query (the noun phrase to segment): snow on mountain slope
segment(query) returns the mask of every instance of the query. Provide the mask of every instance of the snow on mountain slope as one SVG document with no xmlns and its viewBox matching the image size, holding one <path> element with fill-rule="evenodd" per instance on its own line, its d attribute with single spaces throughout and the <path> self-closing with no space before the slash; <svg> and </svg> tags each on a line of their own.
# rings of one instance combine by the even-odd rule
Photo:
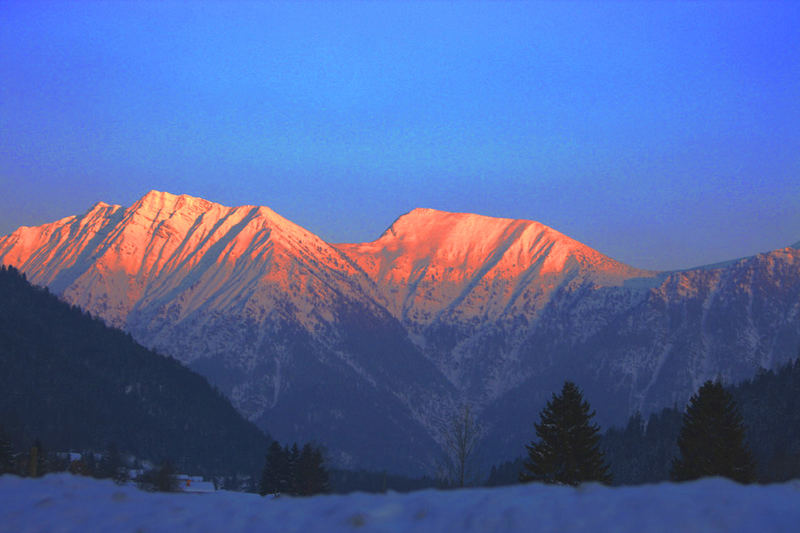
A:
<svg viewBox="0 0 800 533">
<path fill-rule="evenodd" d="M 649 288 L 610 287 L 570 294 L 559 294 L 528 333 L 520 348 L 521 357 L 512 370 L 524 377 L 515 387 L 486 407 L 485 418 L 497 421 L 495 431 L 504 437 L 492 443 L 495 448 L 485 453 L 513 456 L 531 436 L 519 428 L 519 423 L 504 414 L 520 405 L 542 405 L 563 380 L 568 378 L 580 383 L 597 414 L 597 421 L 604 426 L 624 423 L 624 417 L 636 411 L 646 414 L 668 406 L 683 405 L 705 380 L 721 378 L 728 385 L 751 377 L 761 368 L 773 369 L 794 359 L 800 345 L 800 249 L 787 248 L 739 260 L 724 268 L 710 269 L 705 267 L 660 275 L 656 286 Z"/>
<path fill-rule="evenodd" d="M 344 462 L 367 451 L 347 449 L 354 433 L 368 429 L 384 444 L 372 446 L 382 450 L 401 433 L 411 434 L 422 449 L 400 448 L 404 463 L 414 455 L 422 462 L 435 446 L 420 422 L 436 397 L 449 395 L 449 385 L 407 339 L 405 331 L 375 300 L 374 284 L 337 249 L 265 207 L 228 207 L 188 196 L 152 191 L 127 209 L 98 205 L 82 217 L 72 217 L 41 228 L 23 228 L 0 241 L 0 261 L 23 270 L 34 283 L 52 286 L 67 300 L 131 332 L 138 341 L 193 366 L 223 390 L 244 414 L 283 440 L 311 440 L 329 426 L 331 451 Z M 361 412 L 360 419 L 341 419 L 356 406 Z"/>
<path fill-rule="evenodd" d="M 517 365 L 518 350 L 527 333 L 556 292 L 564 288 L 573 291 L 581 287 L 617 286 L 636 278 L 652 278 L 656 273 L 633 268 L 612 259 L 548 227 L 533 221 L 505 219 L 462 213 L 451 213 L 427 209 L 416 209 L 399 218 L 378 240 L 370 243 L 337 245 L 375 281 L 389 309 L 412 331 L 426 354 L 458 388 L 469 391 L 473 400 L 482 403 L 498 397 L 527 377 L 530 373 Z"/>
<path fill-rule="evenodd" d="M 232 208 L 188 196 L 151 191 L 128 209 L 99 203 L 82 217 L 71 217 L 37 228 L 22 228 L 0 240 L 0 261 L 24 271 L 34 283 L 50 286 L 75 303 L 115 325 L 123 326 L 133 308 L 163 305 L 178 294 L 182 296 L 181 315 L 170 317 L 179 320 L 201 306 L 222 307 L 243 305 L 254 286 L 270 284 L 283 295 L 295 296 L 304 291 L 322 291 L 332 289 L 370 299 L 361 292 L 372 285 L 336 250 L 311 233 L 281 217 L 266 207 L 243 206 Z M 295 298 L 294 317 L 310 329 L 331 317 L 327 310 L 313 308 L 305 298 Z"/>
<path fill-rule="evenodd" d="M 442 423 L 462 403 L 471 403 L 486 429 L 487 458 L 514 458 L 533 435 L 519 420 L 532 420 L 549 396 L 568 378 L 583 387 L 603 424 L 622 422 L 632 411 L 683 403 L 702 381 L 720 376 L 732 381 L 752 376 L 760 366 L 773 368 L 795 356 L 800 338 L 800 250 L 791 247 L 752 257 L 685 271 L 656 273 L 626 266 L 538 222 L 418 209 L 400 217 L 381 237 L 372 243 L 332 245 L 263 206 L 227 207 L 198 198 L 152 191 L 128 208 L 97 203 L 88 213 L 35 228 L 21 228 L 0 240 L 0 262 L 18 267 L 33 281 L 131 333 L 140 342 L 191 365 L 218 386 L 244 414 L 283 441 L 324 438 L 337 464 L 421 473 L 434 462 Z"/>
<path fill-rule="evenodd" d="M 361 274 L 336 250 L 311 233 L 281 217 L 266 207 L 245 206 L 230 208 L 195 197 L 151 191 L 128 209 L 98 204 L 82 217 L 71 217 L 37 228 L 22 228 L 0 240 L 0 261 L 25 271 L 34 283 L 52 285 L 70 301 L 102 317 L 113 325 L 122 326 L 135 305 L 150 305 L 190 286 L 196 287 L 182 308 L 186 313 L 202 305 L 232 305 L 240 292 L 260 279 L 276 285 L 286 294 L 297 294 L 308 274 L 326 285 L 345 284 L 349 290 L 357 292 L 370 285 L 357 279 Z M 298 318 L 311 327 L 318 318 L 307 304 L 297 308 Z"/>
<path fill-rule="evenodd" d="M 475 323 L 496 320 L 504 313 L 534 315 L 546 301 L 546 296 L 567 279 L 582 276 L 600 285 L 619 284 L 630 278 L 653 275 L 620 263 L 548 227 L 533 221 L 496 218 L 472 214 L 443 212 L 431 209 L 416 209 L 397 219 L 379 239 L 371 243 L 335 245 L 349 256 L 375 281 L 394 315 L 413 326 L 424 326 L 445 315 L 452 320 Z"/>
<path fill-rule="evenodd" d="M 21 227 L 11 234 L 0 238 L 0 260 L 3 264 L 12 265 L 25 272 L 35 284 L 66 287 L 74 280 L 74 272 L 82 272 L 89 268 L 94 258 L 89 255 L 120 218 L 122 208 L 118 205 L 109 205 L 99 201 L 84 216 L 72 216 L 37 227 Z"/>
</svg>

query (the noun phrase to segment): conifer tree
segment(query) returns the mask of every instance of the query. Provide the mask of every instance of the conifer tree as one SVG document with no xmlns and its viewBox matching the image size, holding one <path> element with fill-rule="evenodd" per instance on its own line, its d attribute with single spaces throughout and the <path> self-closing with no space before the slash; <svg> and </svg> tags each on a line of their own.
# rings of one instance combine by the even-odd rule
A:
<svg viewBox="0 0 800 533">
<path fill-rule="evenodd" d="M 261 495 L 274 494 L 284 494 L 306 496 L 329 491 L 328 478 L 328 473 L 323 464 L 323 459 L 321 450 L 307 443 L 300 450 L 295 442 L 291 448 L 287 445 L 282 448 L 277 441 L 273 441 L 268 451 L 258 490 Z"/>
<path fill-rule="evenodd" d="M 541 421 L 535 427 L 539 441 L 526 446 L 528 453 L 528 458 L 519 477 L 521 482 L 540 481 L 548 483 L 575 485 L 588 481 L 610 483 L 611 479 L 609 468 L 599 447 L 599 426 L 589 423 L 595 413 L 591 411 L 589 403 L 583 399 L 581 391 L 574 383 L 565 382 L 560 395 L 554 394 L 541 413 Z"/>
<path fill-rule="evenodd" d="M 13 452 L 10 441 L 5 436 L 4 432 L 0 428 L 0 474 L 12 472 L 13 468 Z"/>
<path fill-rule="evenodd" d="M 297 464 L 297 470 L 296 477 L 298 481 L 298 489 L 297 494 L 303 496 L 308 496 L 316 494 L 323 493 L 328 491 L 328 474 L 323 465 L 323 457 L 320 449 L 306 443 L 301 450 Z"/>
<path fill-rule="evenodd" d="M 751 453 L 744 440 L 745 434 L 742 417 L 733 398 L 720 382 L 707 381 L 691 399 L 683 418 L 683 424 L 678 440 L 680 457 L 674 460 L 671 476 L 674 481 L 686 481 L 708 476 L 722 476 L 743 483 L 752 482 L 755 478 L 755 464 Z"/>
<path fill-rule="evenodd" d="M 298 447 L 297 443 L 293 443 L 291 449 L 285 447 L 285 452 L 287 455 L 289 477 L 287 491 L 289 494 L 296 495 L 300 493 L 299 466 L 300 451 Z"/>
<path fill-rule="evenodd" d="M 282 448 L 277 441 L 273 441 L 268 450 L 259 486 L 259 494 L 263 495 L 270 494 L 288 493 L 289 489 L 289 483 L 291 474 L 289 462 L 288 448 Z"/>
</svg>

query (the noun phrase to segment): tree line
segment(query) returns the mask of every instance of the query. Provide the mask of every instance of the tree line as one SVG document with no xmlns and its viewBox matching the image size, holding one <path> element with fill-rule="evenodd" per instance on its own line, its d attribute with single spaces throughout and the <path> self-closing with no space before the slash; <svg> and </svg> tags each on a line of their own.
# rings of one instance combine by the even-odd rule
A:
<svg viewBox="0 0 800 533">
<path fill-rule="evenodd" d="M 674 481 L 686 481 L 712 476 L 721 476 L 743 483 L 755 482 L 756 467 L 753 454 L 745 441 L 745 429 L 742 416 L 733 397 L 720 382 L 706 381 L 691 398 L 683 416 L 676 442 L 678 453 L 669 463 L 669 478 Z M 556 484 L 575 485 L 585 482 L 611 483 L 613 479 L 611 468 L 600 445 L 600 427 L 590 421 L 595 414 L 574 383 L 566 382 L 560 394 L 554 394 L 540 415 L 541 421 L 534 426 L 539 439 L 526 446 L 528 455 L 519 474 L 519 482 L 537 481 Z"/>
<path fill-rule="evenodd" d="M 262 496 L 274 495 L 309 496 L 329 492 L 329 476 L 324 464 L 322 449 L 309 443 L 304 444 L 300 449 L 296 443 L 290 447 L 286 445 L 282 447 L 277 441 L 273 441 L 268 450 L 265 459 L 265 464 L 260 477 L 258 491 Z"/>
<path fill-rule="evenodd" d="M 48 473 L 67 472 L 77 475 L 93 477 L 99 479 L 111 479 L 118 483 L 123 483 L 129 480 L 129 470 L 115 443 L 111 443 L 101 452 L 97 453 L 90 450 L 85 450 L 80 453 L 55 452 L 47 450 L 43 445 L 40 439 L 35 439 L 31 446 L 24 451 L 15 453 L 10 440 L 2 428 L 0 428 L 0 474 L 10 473 L 23 477 L 40 477 Z"/>
<path fill-rule="evenodd" d="M 41 477 L 47 474 L 65 472 L 76 475 L 101 479 L 109 479 L 118 484 L 134 483 L 139 488 L 146 491 L 175 492 L 179 490 L 177 472 L 171 461 L 165 460 L 159 466 L 149 469 L 143 468 L 138 459 L 123 457 L 115 443 L 111 443 L 103 451 L 84 450 L 80 453 L 48 451 L 42 444 L 41 440 L 36 439 L 30 448 L 22 452 L 14 453 L 10 441 L 0 427 L 0 475 L 8 473 L 24 477 Z"/>
<path fill-rule="evenodd" d="M 762 483 L 782 482 L 800 477 L 800 358 L 773 371 L 761 371 L 753 378 L 725 388 L 739 408 L 745 429 L 745 440 L 753 455 L 755 466 L 755 481 Z M 670 478 L 669 459 L 679 453 L 678 442 L 684 412 L 674 406 L 652 414 L 646 419 L 637 413 L 631 417 L 624 428 L 610 428 L 603 437 L 602 447 L 611 463 L 615 484 L 631 485 L 663 481 Z"/>
<path fill-rule="evenodd" d="M 800 358 L 774 371 L 761 371 L 754 378 L 726 388 L 720 381 L 706 381 L 691 398 L 685 410 L 672 407 L 653 414 L 646 420 L 636 412 L 624 428 L 611 428 L 602 436 L 599 427 L 591 422 L 594 413 L 575 384 L 566 382 L 559 395 L 555 393 L 540 414 L 540 422 L 534 425 L 538 439 L 527 445 L 525 457 L 493 467 L 486 485 L 498 485 L 532 481 L 573 485 L 586 481 L 625 485 L 667 481 L 684 481 L 710 476 L 722 476 L 742 483 L 759 482 L 779 482 L 800 477 Z"/>
</svg>

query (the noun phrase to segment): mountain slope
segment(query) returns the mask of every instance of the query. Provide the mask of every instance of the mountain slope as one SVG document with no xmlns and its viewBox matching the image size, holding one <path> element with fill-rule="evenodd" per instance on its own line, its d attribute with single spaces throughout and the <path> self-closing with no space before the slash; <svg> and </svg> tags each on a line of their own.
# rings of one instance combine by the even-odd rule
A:
<svg viewBox="0 0 800 533">
<path fill-rule="evenodd" d="M 563 289 L 574 291 L 582 287 L 618 286 L 631 279 L 654 277 L 654 273 L 633 268 L 618 262 L 548 227 L 533 221 L 496 218 L 464 213 L 450 213 L 427 209 L 416 209 L 398 219 L 379 239 L 370 243 L 336 245 L 363 269 L 376 284 L 388 309 L 420 340 L 421 349 L 457 387 L 485 400 L 495 399 L 519 382 L 519 374 L 512 367 L 527 328 L 535 322 L 551 300 L 552 295 Z M 498 343 L 502 344 L 503 359 L 497 359 Z"/>
<path fill-rule="evenodd" d="M 284 441 L 306 441 L 322 436 L 338 464 L 349 467 L 358 458 L 360 466 L 382 467 L 389 454 L 398 456 L 388 462 L 402 472 L 411 462 L 420 473 L 436 447 L 429 434 L 427 411 L 453 389 L 409 340 L 402 326 L 377 302 L 374 284 L 337 249 L 265 207 L 227 207 L 189 196 L 152 191 L 127 209 L 97 206 L 82 217 L 69 217 L 40 229 L 22 228 L 0 240 L 0 261 L 22 269 L 35 283 L 48 284 L 68 301 L 127 330 L 140 342 L 189 364 L 221 388 L 243 414 Z M 417 443 L 408 449 L 391 446 L 401 438 Z M 365 432 L 371 436 L 363 442 L 358 437 Z M 359 417 L 344 416 L 357 409 Z"/>
<path fill-rule="evenodd" d="M 649 272 L 624 265 L 538 222 L 418 209 L 400 217 L 375 242 L 332 245 L 263 206 L 226 207 L 202 199 L 152 191 L 129 208 L 99 204 L 82 216 L 68 218 L 36 228 L 22 228 L 0 240 L 0 262 L 20 268 L 37 284 L 46 285 L 67 300 L 129 331 L 139 342 L 184 361 L 216 384 L 242 413 L 282 441 L 321 439 L 336 465 L 384 469 L 409 474 L 428 472 L 441 452 L 442 426 L 463 402 L 471 404 L 485 426 L 485 452 L 492 462 L 516 455 L 532 434 L 520 421 L 533 421 L 548 397 L 568 378 L 581 384 L 603 424 L 623 422 L 634 410 L 649 411 L 685 401 L 700 382 L 718 375 L 735 381 L 790 360 L 800 342 L 800 251 L 795 247 L 721 264 L 676 272 Z"/>
<path fill-rule="evenodd" d="M 534 299 L 538 295 L 546 295 L 567 278 L 582 275 L 602 285 L 620 283 L 629 278 L 651 275 L 613 260 L 544 225 L 531 221 L 496 218 L 464 213 L 451 213 L 427 209 L 416 209 L 397 219 L 379 239 L 370 243 L 336 245 L 361 267 L 379 287 L 390 311 L 406 324 L 419 328 L 441 318 L 467 323 L 495 320 L 505 314 L 535 314 L 547 299 Z"/>
<path fill-rule="evenodd" d="M 170 458 L 181 467 L 204 473 L 250 473 L 259 467 L 270 440 L 252 424 L 243 419 L 228 402 L 201 377 L 173 360 L 154 353 L 138 345 L 125 333 L 108 327 L 41 289 L 34 288 L 15 270 L 2 267 L 0 273 L 0 399 L 0 418 L 7 433 L 13 436 L 18 447 L 30 446 L 37 437 L 50 449 L 104 449 L 113 441 L 121 451 L 158 462 Z"/>
<path fill-rule="evenodd" d="M 486 417 L 498 421 L 496 431 L 504 436 L 493 452 L 504 455 L 521 448 L 525 440 L 513 421 L 502 414 L 518 405 L 542 405 L 560 381 L 569 376 L 582 385 L 602 425 L 622 424 L 620 405 L 629 413 L 640 411 L 645 415 L 663 407 L 682 406 L 705 380 L 721 378 L 726 383 L 734 383 L 752 377 L 760 368 L 775 369 L 794 358 L 800 343 L 800 249 L 786 248 L 736 261 L 724 268 L 711 269 L 703 268 L 663 274 L 657 286 L 650 288 L 609 287 L 594 291 L 559 295 L 528 334 L 520 351 L 527 355 L 519 364 L 519 372 L 525 376 L 518 386 L 487 408 Z"/>
</svg>

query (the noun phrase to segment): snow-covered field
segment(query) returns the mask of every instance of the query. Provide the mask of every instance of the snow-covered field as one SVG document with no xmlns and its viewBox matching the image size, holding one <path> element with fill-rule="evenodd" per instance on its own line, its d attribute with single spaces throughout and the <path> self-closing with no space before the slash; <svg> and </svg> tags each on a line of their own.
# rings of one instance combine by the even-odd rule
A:
<svg viewBox="0 0 800 533">
<path fill-rule="evenodd" d="M 227 533 L 242 531 L 274 531 L 278 532 L 399 531 L 470 532 L 536 531 L 690 532 L 698 531 L 797 532 L 800 524 L 800 481 L 770 486 L 741 486 L 723 479 L 709 479 L 680 485 L 666 484 L 625 488 L 608 488 L 591 484 L 576 489 L 536 485 L 444 491 L 427 490 L 408 494 L 362 494 L 270 499 L 255 495 L 224 492 L 202 495 L 145 493 L 131 487 L 118 487 L 111 482 L 60 474 L 37 479 L 23 479 L 7 475 L 0 477 L 0 532 L 76 531 L 131 532 L 221 531 Z"/>
</svg>

